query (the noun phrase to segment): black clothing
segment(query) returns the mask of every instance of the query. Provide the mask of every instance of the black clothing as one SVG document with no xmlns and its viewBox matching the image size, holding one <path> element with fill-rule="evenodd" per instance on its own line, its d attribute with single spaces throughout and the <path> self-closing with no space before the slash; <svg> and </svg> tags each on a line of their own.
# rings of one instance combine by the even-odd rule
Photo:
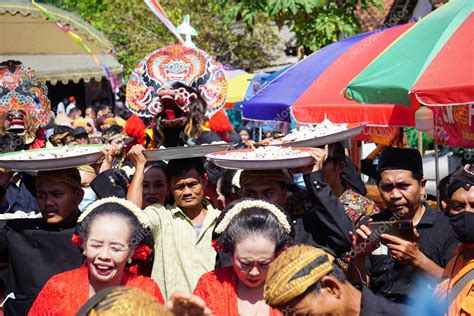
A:
<svg viewBox="0 0 474 316">
<path fill-rule="evenodd" d="M 332 194 L 330 186 L 324 182 L 321 172 L 315 172 L 304 176 L 306 187 L 313 202 L 313 207 L 312 211 L 293 218 L 293 223 L 295 230 L 294 244 L 305 244 L 327 248 L 339 256 L 351 250 L 351 242 L 349 232 L 354 230 L 353 222 L 346 213 L 343 206 L 336 197 Z M 218 268 L 232 265 L 232 258 L 227 254 L 218 252 L 215 267 Z"/>
<path fill-rule="evenodd" d="M 77 222 L 61 225 L 47 225 L 43 219 L 19 219 L 0 222 L 0 256 L 8 259 L 8 270 L 4 271 L 1 278 L 6 287 L 5 295 L 14 292 L 16 299 L 8 299 L 4 307 L 5 315 L 13 315 L 18 316 L 27 314 L 37 296 L 48 279 L 56 274 L 79 267 L 84 259 L 80 251 L 70 240 Z"/>
<path fill-rule="evenodd" d="M 28 190 L 24 183 L 21 181 L 19 186 L 13 183 L 9 184 L 6 191 L 6 198 L 8 202 L 9 206 L 8 210 L 6 210 L 6 213 L 13 213 L 17 211 L 22 211 L 27 213 L 31 212 L 35 212 L 35 213 L 39 212 L 37 202 L 36 200 Z"/>
<path fill-rule="evenodd" d="M 374 293 L 382 295 L 396 302 L 409 304 L 413 297 L 409 297 L 412 291 L 417 277 L 421 273 L 412 266 L 407 264 L 402 264 L 396 261 L 389 255 L 372 255 L 367 256 L 366 271 L 372 279 L 372 289 Z M 419 234 L 418 245 L 421 252 L 438 265 L 444 267 L 454 255 L 454 250 L 458 246 L 458 242 L 452 230 L 447 217 L 425 205 L 425 211 L 419 223 L 416 227 Z M 375 221 L 387 221 L 393 217 L 391 212 L 385 210 L 370 217 Z M 424 284 L 428 287 L 435 287 L 437 280 L 433 280 L 433 284 Z"/>
<path fill-rule="evenodd" d="M 338 256 L 351 250 L 351 241 L 349 232 L 354 230 L 353 222 L 347 215 L 343 206 L 338 199 L 332 193 L 330 186 L 324 182 L 323 177 L 321 172 L 315 172 L 304 176 L 305 184 L 309 194 L 313 201 L 313 208 L 311 212 L 303 214 L 294 220 L 295 230 L 295 244 L 303 243 L 316 246 L 321 246 L 330 249 Z"/>
<path fill-rule="evenodd" d="M 361 305 L 360 316 L 401 316 L 406 314 L 406 306 L 402 304 L 398 304 L 390 301 L 383 297 L 375 294 L 368 288 L 366 286 L 362 286 L 362 292 Z"/>
<path fill-rule="evenodd" d="M 350 157 L 345 156 L 345 166 L 341 174 L 341 179 L 344 184 L 349 187 L 354 191 L 360 194 L 361 195 L 365 195 L 367 194 L 367 190 L 363 181 L 362 181 L 360 176 L 354 164 L 349 158 Z"/>
</svg>

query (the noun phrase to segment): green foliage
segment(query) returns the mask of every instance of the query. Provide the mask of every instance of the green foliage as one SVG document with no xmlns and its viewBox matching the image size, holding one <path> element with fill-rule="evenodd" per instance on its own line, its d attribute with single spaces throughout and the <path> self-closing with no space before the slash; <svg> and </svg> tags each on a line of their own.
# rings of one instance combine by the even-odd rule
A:
<svg viewBox="0 0 474 316">
<path fill-rule="evenodd" d="M 178 42 L 171 33 L 147 7 L 143 0 L 42 0 L 41 2 L 50 4 L 76 14 L 102 32 L 114 45 L 118 61 L 124 65 L 124 76 L 128 76 L 138 62 L 149 53 L 166 45 Z M 190 14 L 191 24 L 198 32 L 198 36 L 193 39 L 197 46 L 215 57 L 221 62 L 237 68 L 243 68 L 250 70 L 267 66 L 272 59 L 271 49 L 277 42 L 276 30 L 272 28 L 265 22 L 254 21 L 254 27 L 259 30 L 251 33 L 245 32 L 229 23 L 225 20 L 221 10 L 214 10 L 206 0 L 162 0 L 160 3 L 174 24 L 179 26 L 185 14 Z"/>
<path fill-rule="evenodd" d="M 225 18 L 227 22 L 238 21 L 245 22 L 248 28 L 255 29 L 255 23 L 260 16 L 266 17 L 274 20 L 278 26 L 288 25 L 295 33 L 297 40 L 297 45 L 304 47 L 306 52 L 310 53 L 338 40 L 342 35 L 347 36 L 351 36 L 360 32 L 360 25 L 355 13 L 358 6 L 365 10 L 381 10 L 383 6 L 382 0 L 212 0 L 212 4 L 214 8 L 225 8 Z"/>
</svg>

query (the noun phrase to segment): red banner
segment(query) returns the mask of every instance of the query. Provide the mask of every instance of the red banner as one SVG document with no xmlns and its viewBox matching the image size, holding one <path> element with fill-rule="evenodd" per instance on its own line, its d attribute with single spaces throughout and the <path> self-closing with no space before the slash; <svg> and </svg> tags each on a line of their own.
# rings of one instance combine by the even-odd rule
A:
<svg viewBox="0 0 474 316">
<path fill-rule="evenodd" d="M 464 104 L 466 105 L 440 106 L 430 107 L 434 114 L 435 125 L 434 140 L 440 145 L 446 145 L 455 147 L 470 148 L 474 148 L 474 104 Z"/>
<path fill-rule="evenodd" d="M 366 126 L 361 134 L 355 137 L 356 140 L 375 143 L 390 146 L 403 146 L 403 140 L 400 140 L 400 132 L 401 128 L 397 127 L 390 127 L 370 126 Z"/>
</svg>

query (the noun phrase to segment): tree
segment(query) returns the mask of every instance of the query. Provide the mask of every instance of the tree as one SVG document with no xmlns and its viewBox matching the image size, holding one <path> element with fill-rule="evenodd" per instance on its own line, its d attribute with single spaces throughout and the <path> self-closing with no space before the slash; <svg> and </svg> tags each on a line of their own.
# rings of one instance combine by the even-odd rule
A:
<svg viewBox="0 0 474 316">
<path fill-rule="evenodd" d="M 140 60 L 149 53 L 166 45 L 176 43 L 176 39 L 147 7 L 142 0 L 44 0 L 42 2 L 47 3 L 79 15 L 83 19 L 105 34 L 114 45 L 118 61 L 124 65 L 124 73 L 126 78 Z M 162 0 L 161 4 L 174 24 L 178 25 L 186 14 L 190 14 L 193 27 L 200 33 L 194 40 L 197 46 L 216 58 L 223 63 L 238 68 L 243 68 L 250 70 L 266 66 L 273 58 L 270 48 L 277 43 L 276 30 L 265 22 L 255 21 L 254 28 L 258 30 L 251 33 L 240 31 L 234 27 L 235 23 L 226 21 L 221 10 L 216 10 L 207 0 Z"/>
<path fill-rule="evenodd" d="M 278 26 L 287 25 L 291 30 L 295 32 L 297 40 L 297 45 L 304 47 L 306 54 L 315 51 L 322 47 L 339 40 L 341 36 L 351 36 L 360 33 L 360 24 L 355 14 L 356 10 L 359 6 L 364 10 L 381 10 L 383 6 L 382 0 L 212 0 L 212 4 L 214 8 L 224 8 L 225 16 L 227 22 L 238 21 L 244 22 L 250 30 L 255 29 L 255 22 L 259 20 L 263 16 L 274 20 Z"/>
</svg>

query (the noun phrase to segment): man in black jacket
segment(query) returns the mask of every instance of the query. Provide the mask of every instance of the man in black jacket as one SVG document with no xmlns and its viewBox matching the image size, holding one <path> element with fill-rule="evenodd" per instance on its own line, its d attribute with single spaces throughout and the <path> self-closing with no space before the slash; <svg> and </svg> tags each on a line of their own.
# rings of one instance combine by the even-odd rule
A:
<svg viewBox="0 0 474 316">
<path fill-rule="evenodd" d="M 369 217 L 372 222 L 392 222 L 396 220 L 407 220 L 411 221 L 415 229 L 413 233 L 416 241 L 409 241 L 397 236 L 387 234 L 381 234 L 381 243 L 378 242 L 378 238 L 370 237 L 379 235 L 378 231 L 372 231 L 368 225 L 362 225 L 358 228 L 354 240 L 354 249 L 351 264 L 350 275 L 353 282 L 360 281 L 369 285 L 375 294 L 380 294 L 398 303 L 413 304 L 417 298 L 413 296 L 416 278 L 422 276 L 427 276 L 432 280 L 431 284 L 426 283 L 426 290 L 433 288 L 437 280 L 441 277 L 444 267 L 453 256 L 458 243 L 450 226 L 448 218 L 422 202 L 422 198 L 425 193 L 425 185 L 426 181 L 423 177 L 422 157 L 417 150 L 408 148 L 389 148 L 382 151 L 377 168 L 378 175 L 377 184 L 387 209 Z M 383 233 L 386 229 L 379 229 Z"/>
<path fill-rule="evenodd" d="M 13 293 L 14 297 L 7 300 L 4 306 L 5 315 L 26 315 L 39 292 L 48 279 L 56 274 L 79 267 L 82 262 L 82 255 L 79 249 L 71 243 L 71 239 L 79 214 L 78 206 L 83 197 L 80 175 L 77 169 L 65 169 L 61 170 L 39 172 L 36 180 L 38 205 L 42 215 L 42 219 L 18 219 L 0 223 L 0 256 L 8 262 L 8 269 L 2 276 L 6 295 Z"/>
</svg>

